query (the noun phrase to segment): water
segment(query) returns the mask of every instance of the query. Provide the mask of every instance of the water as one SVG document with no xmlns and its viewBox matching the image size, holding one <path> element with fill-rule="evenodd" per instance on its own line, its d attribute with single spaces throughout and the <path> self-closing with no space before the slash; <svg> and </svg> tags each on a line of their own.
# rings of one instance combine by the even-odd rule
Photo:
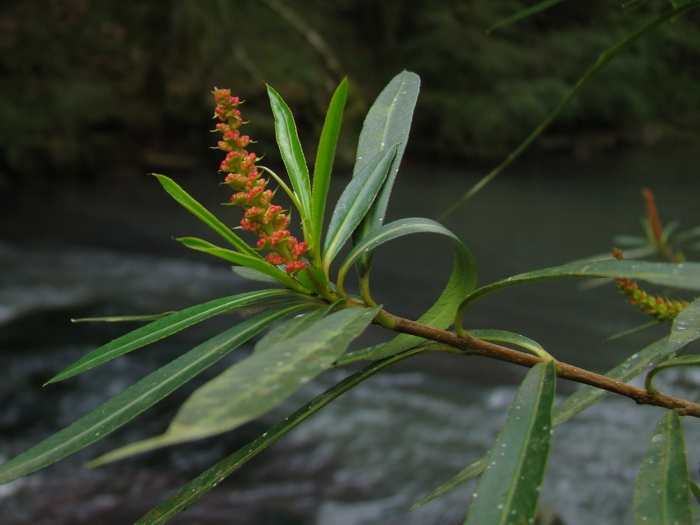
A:
<svg viewBox="0 0 700 525">
<path fill-rule="evenodd" d="M 201 234 L 193 220 L 179 216 L 155 191 L 130 201 L 126 211 L 121 187 L 106 192 L 98 188 L 57 195 L 57 201 L 75 200 L 90 220 L 78 221 L 53 209 L 55 221 L 40 221 L 51 237 L 41 236 L 37 225 L 30 242 L 5 222 L 0 262 L 0 462 L 15 455 L 94 408 L 152 370 L 237 321 L 236 315 L 218 318 L 57 385 L 41 388 L 42 383 L 79 357 L 128 329 L 120 325 L 69 324 L 69 317 L 156 313 L 252 289 L 226 266 L 204 257 L 184 255 L 160 239 L 183 234 Z M 258 523 L 338 525 L 462 523 L 474 485 L 470 483 L 411 513 L 409 506 L 487 451 L 501 426 L 523 370 L 483 359 L 448 356 L 405 362 L 390 373 L 377 376 L 334 402 L 221 484 L 172 523 Z M 91 447 L 44 470 L 0 488 L 0 523 L 7 524 L 129 524 L 194 476 L 229 454 L 345 375 L 343 370 L 330 370 L 259 421 L 220 437 L 174 447 L 92 471 L 81 467 L 85 461 L 118 446 L 162 432 L 180 404 L 194 388 L 251 350 L 242 348 L 130 424 Z M 568 165 L 569 180 L 503 178 L 447 223 L 472 249 L 480 266 L 481 283 L 608 250 L 613 233 L 636 233 L 641 208 L 636 185 L 646 184 L 647 164 L 631 164 L 637 174 L 634 186 L 623 168 L 631 161 L 620 158 L 618 182 L 594 186 Z M 608 399 L 556 430 L 542 502 L 566 524 L 631 524 L 632 485 L 661 410 L 638 406 L 626 399 Z M 640 334 L 608 344 L 601 341 L 613 333 L 646 322 L 608 286 L 582 292 L 575 283 L 559 283 L 514 289 L 480 301 L 468 313 L 464 325 L 475 328 L 497 327 L 526 333 L 563 360 L 603 371 L 659 334 Z M 393 255 L 379 251 L 372 277 L 377 299 L 399 314 L 415 317 L 437 296 L 451 269 L 451 243 L 424 235 L 395 242 Z M 446 172 L 439 181 L 416 169 L 397 185 L 393 216 L 433 216 L 466 175 Z M 700 223 L 693 192 L 669 181 L 657 191 L 663 218 L 679 215 L 686 227 Z M 657 387 L 696 398 L 700 375 L 692 370 L 660 373 Z M 700 438 L 698 422 L 685 420 L 691 468 L 700 458 L 691 444 Z M 366 345 L 381 340 L 386 335 L 376 328 L 362 340 Z M 575 387 L 562 382 L 562 395 Z M 208 201 L 222 200 L 204 190 Z"/>
</svg>

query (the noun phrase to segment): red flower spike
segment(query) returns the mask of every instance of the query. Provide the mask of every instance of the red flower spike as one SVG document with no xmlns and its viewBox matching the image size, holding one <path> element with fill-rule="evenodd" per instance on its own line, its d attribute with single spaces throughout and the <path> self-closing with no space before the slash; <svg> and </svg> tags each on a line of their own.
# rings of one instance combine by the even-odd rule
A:
<svg viewBox="0 0 700 525">
<path fill-rule="evenodd" d="M 291 249 L 293 258 L 297 259 L 305 252 L 308 247 L 308 243 L 304 242 L 301 242 L 297 244 Z"/>
<path fill-rule="evenodd" d="M 285 269 L 287 273 L 294 273 L 299 271 L 306 267 L 306 263 L 302 261 L 290 261 L 286 263 Z"/>
<path fill-rule="evenodd" d="M 285 263 L 286 260 L 284 256 L 278 253 L 270 253 L 264 258 L 273 265 L 277 265 Z"/>
</svg>

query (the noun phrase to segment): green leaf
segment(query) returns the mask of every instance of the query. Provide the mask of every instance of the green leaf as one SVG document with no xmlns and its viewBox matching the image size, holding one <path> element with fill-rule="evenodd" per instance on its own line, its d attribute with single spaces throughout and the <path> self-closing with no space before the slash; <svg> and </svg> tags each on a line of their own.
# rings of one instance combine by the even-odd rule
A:
<svg viewBox="0 0 700 525">
<path fill-rule="evenodd" d="M 689 480 L 690 482 L 690 488 L 693 495 L 698 503 L 700 504 L 700 487 L 695 483 L 691 480 Z"/>
<path fill-rule="evenodd" d="M 177 240 L 187 247 L 191 249 L 210 254 L 228 261 L 256 270 L 273 278 L 278 283 L 283 285 L 292 290 L 302 293 L 310 293 L 285 272 L 281 270 L 264 259 L 259 257 L 253 257 L 226 249 L 218 247 L 204 240 L 192 237 L 177 238 Z"/>
<path fill-rule="evenodd" d="M 652 370 L 648 374 L 645 381 L 646 390 L 651 393 L 656 392 L 652 385 L 653 377 L 660 371 L 671 368 L 689 366 L 700 366 L 700 355 L 696 354 L 685 355 L 674 358 L 659 364 Z"/>
<path fill-rule="evenodd" d="M 634 487 L 634 515 L 635 525 L 649 524 L 664 525 L 689 524 L 693 523 L 689 488 L 690 482 L 688 471 L 683 433 L 680 420 L 675 411 L 669 411 L 659 420 Z"/>
<path fill-rule="evenodd" d="M 229 431 L 264 414 L 279 404 L 290 395 L 330 366 L 346 349 L 350 342 L 361 334 L 381 308 L 348 308 L 324 318 L 292 338 L 281 341 L 262 352 L 256 352 L 195 391 L 182 407 L 164 434 L 117 449 L 93 461 L 91 465 L 98 465 L 164 446 L 203 438 Z"/>
<path fill-rule="evenodd" d="M 469 294 L 475 289 L 477 280 L 476 262 L 467 247 L 451 232 L 437 222 L 421 218 L 409 218 L 396 221 L 386 225 L 373 232 L 353 248 L 344 261 L 338 273 L 338 289 L 343 290 L 342 286 L 347 272 L 362 255 L 384 243 L 402 236 L 417 233 L 434 233 L 447 236 L 452 239 L 455 250 L 455 260 L 452 274 L 444 291 L 434 304 L 417 322 L 439 329 L 446 329 L 453 322 L 453 313 L 464 295 Z M 377 346 L 372 353 L 355 354 L 355 358 L 349 354 L 340 359 L 339 364 L 361 359 L 381 359 L 407 350 L 425 341 L 419 337 L 402 334 L 388 342 Z"/>
<path fill-rule="evenodd" d="M 532 144 L 557 117 L 585 85 L 609 62 L 616 56 L 641 38 L 667 21 L 676 17 L 687 10 L 700 7 L 700 1 L 693 1 L 665 12 L 617 44 L 602 53 L 595 64 L 581 77 L 564 98 L 544 120 L 538 125 L 518 147 L 514 150 L 495 168 L 484 177 L 457 201 L 438 217 L 438 221 L 443 221 L 455 211 L 464 203 L 498 175 Z"/>
<path fill-rule="evenodd" d="M 339 198 L 332 216 L 324 245 L 323 262 L 324 268 L 328 269 L 332 261 L 366 214 L 385 180 L 393 159 L 397 150 L 397 145 L 390 145 L 374 157 L 349 183 Z"/>
<path fill-rule="evenodd" d="M 316 323 L 328 314 L 335 305 L 327 305 L 327 306 L 313 311 L 300 314 L 288 320 L 276 327 L 259 340 L 254 349 L 255 352 L 264 352 L 275 346 L 284 342 L 300 333 Z"/>
<path fill-rule="evenodd" d="M 636 353 L 619 365 L 608 372 L 605 376 L 625 382 L 643 373 L 650 367 L 660 362 L 680 348 L 668 344 L 668 337 L 665 337 L 648 346 L 640 352 Z M 570 396 L 553 408 L 553 426 L 557 427 L 610 395 L 610 392 L 589 386 L 587 386 Z M 434 490 L 415 504 L 412 508 L 417 508 L 439 497 L 483 472 L 486 465 L 487 456 L 484 456 L 464 469 L 444 484 Z"/>
<path fill-rule="evenodd" d="M 371 232 L 382 226 L 395 179 L 408 141 L 413 114 L 420 88 L 420 78 L 415 73 L 404 71 L 392 79 L 380 94 L 370 109 L 365 119 L 359 141 L 355 164 L 352 177 L 358 176 L 369 161 L 388 145 L 399 144 L 386 179 L 375 201 L 365 217 L 353 234 L 353 243 L 356 244 Z M 362 265 L 368 273 L 371 266 L 371 253 L 365 253 L 362 259 Z"/>
<path fill-rule="evenodd" d="M 351 375 L 330 388 L 293 413 L 259 437 L 230 456 L 215 465 L 183 487 L 176 493 L 140 519 L 135 525 L 161 525 L 191 505 L 228 476 L 284 435 L 344 393 L 380 371 L 404 359 L 420 354 L 423 350 L 417 349 L 410 352 L 374 363 Z"/>
<path fill-rule="evenodd" d="M 308 266 L 296 274 L 296 278 L 308 289 L 321 296 L 325 296 L 330 288 L 330 286 L 324 272 L 320 269 Z"/>
<path fill-rule="evenodd" d="M 134 316 L 114 316 L 108 317 L 86 318 L 71 319 L 71 322 L 75 323 L 86 322 L 135 322 L 154 321 L 176 313 L 174 310 L 157 314 Z"/>
<path fill-rule="evenodd" d="M 311 244 L 316 260 L 317 266 L 320 266 L 321 240 L 326 203 L 338 138 L 341 126 L 343 113 L 347 97 L 348 82 L 346 77 L 337 88 L 331 100 L 326 116 L 319 143 L 314 170 L 312 196 L 312 214 L 313 240 Z"/>
<path fill-rule="evenodd" d="M 282 297 L 291 298 L 295 296 L 284 290 L 261 290 L 227 297 L 211 301 L 185 309 L 149 324 L 122 336 L 98 348 L 71 365 L 47 382 L 47 384 L 56 382 L 76 375 L 134 350 L 140 348 L 171 335 L 211 317 L 230 312 L 235 309 L 262 301 Z"/>
<path fill-rule="evenodd" d="M 179 203 L 236 248 L 242 253 L 258 259 L 263 259 L 260 255 L 212 214 L 171 179 L 163 175 L 153 174 L 159 181 L 165 190 Z"/>
<path fill-rule="evenodd" d="M 231 266 L 233 273 L 247 280 L 266 283 L 271 284 L 279 284 L 278 280 L 264 273 L 254 269 L 248 267 L 242 266 Z"/>
<path fill-rule="evenodd" d="M 537 4 L 526 9 L 524 9 L 509 17 L 493 25 L 487 30 L 487 34 L 499 28 L 513 23 L 549 8 L 559 3 L 564 0 L 545 0 Z"/>
<path fill-rule="evenodd" d="M 467 331 L 472 336 L 485 341 L 511 344 L 525 349 L 538 356 L 548 360 L 554 359 L 538 342 L 519 334 L 503 330 L 495 329 L 471 329 Z"/>
<path fill-rule="evenodd" d="M 311 233 L 308 222 L 311 215 L 311 198 L 310 177 L 292 113 L 287 105 L 278 93 L 268 85 L 267 89 L 275 120 L 275 129 L 277 142 L 293 188 L 301 206 L 299 210 L 305 233 Z"/>
<path fill-rule="evenodd" d="M 695 290 L 700 290 L 700 263 L 658 263 L 624 260 L 608 260 L 576 263 L 524 273 L 487 285 L 476 290 L 465 298 L 459 306 L 455 320 L 455 327 L 461 329 L 462 318 L 467 308 L 476 300 L 492 292 L 519 285 L 558 279 L 603 277 L 626 278 L 643 280 L 656 284 Z"/>
<path fill-rule="evenodd" d="M 47 466 L 99 440 L 135 417 L 210 366 L 268 326 L 297 309 L 301 305 L 286 305 L 263 313 L 248 319 L 195 348 L 139 381 L 82 418 L 8 462 L 0 466 L 0 484 L 6 483 Z"/>
<path fill-rule="evenodd" d="M 700 299 L 695 299 L 677 315 L 673 321 L 669 340 L 670 344 L 685 345 L 700 338 Z"/>
<path fill-rule="evenodd" d="M 502 525 L 534 522 L 537 512 L 541 486 L 543 482 L 550 451 L 552 428 L 552 408 L 555 395 L 556 376 L 553 363 L 538 364 L 529 371 L 518 391 L 505 423 L 488 457 L 486 469 L 474 494 L 465 525 Z"/>
</svg>

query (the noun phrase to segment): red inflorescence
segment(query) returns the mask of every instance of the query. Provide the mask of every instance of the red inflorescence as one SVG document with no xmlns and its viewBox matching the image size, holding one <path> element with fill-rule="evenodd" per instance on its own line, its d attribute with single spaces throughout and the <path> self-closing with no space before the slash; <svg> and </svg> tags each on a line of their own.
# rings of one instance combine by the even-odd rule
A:
<svg viewBox="0 0 700 525">
<path fill-rule="evenodd" d="M 256 248 L 263 251 L 273 250 L 264 258 L 273 265 L 284 265 L 287 272 L 293 274 L 304 268 L 307 264 L 301 259 L 308 246 L 306 242 L 300 242 L 288 232 L 289 219 L 281 207 L 270 203 L 275 192 L 266 189 L 268 181 L 261 177 L 255 164 L 258 159 L 256 153 L 250 153 L 244 149 L 250 144 L 250 138 L 246 135 L 241 135 L 238 129 L 244 123 L 237 107 L 241 102 L 238 97 L 232 97 L 229 89 L 216 89 L 213 94 L 217 105 L 214 116 L 221 121 L 214 127 L 224 135 L 218 143 L 218 148 L 228 153 L 220 166 L 220 170 L 227 173 L 224 182 L 235 190 L 230 204 L 243 208 L 245 212 L 240 224 L 243 229 L 256 233 L 260 238 L 257 243 Z"/>
</svg>

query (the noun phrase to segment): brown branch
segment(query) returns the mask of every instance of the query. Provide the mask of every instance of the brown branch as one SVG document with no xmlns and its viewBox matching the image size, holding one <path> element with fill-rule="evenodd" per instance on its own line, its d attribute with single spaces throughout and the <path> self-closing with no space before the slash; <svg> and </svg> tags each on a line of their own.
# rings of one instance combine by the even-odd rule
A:
<svg viewBox="0 0 700 525">
<path fill-rule="evenodd" d="M 472 337 L 462 338 L 451 332 L 437 329 L 409 320 L 388 314 L 395 323 L 391 328 L 395 331 L 420 337 L 444 344 L 462 350 L 465 355 L 480 355 L 530 368 L 538 364 L 546 361 L 540 357 L 515 350 Z M 585 384 L 633 399 L 637 404 L 651 405 L 674 410 L 681 414 L 700 418 L 700 404 L 665 394 L 658 391 L 652 394 L 641 388 L 561 362 L 557 360 L 557 375 L 562 378 Z"/>
</svg>

